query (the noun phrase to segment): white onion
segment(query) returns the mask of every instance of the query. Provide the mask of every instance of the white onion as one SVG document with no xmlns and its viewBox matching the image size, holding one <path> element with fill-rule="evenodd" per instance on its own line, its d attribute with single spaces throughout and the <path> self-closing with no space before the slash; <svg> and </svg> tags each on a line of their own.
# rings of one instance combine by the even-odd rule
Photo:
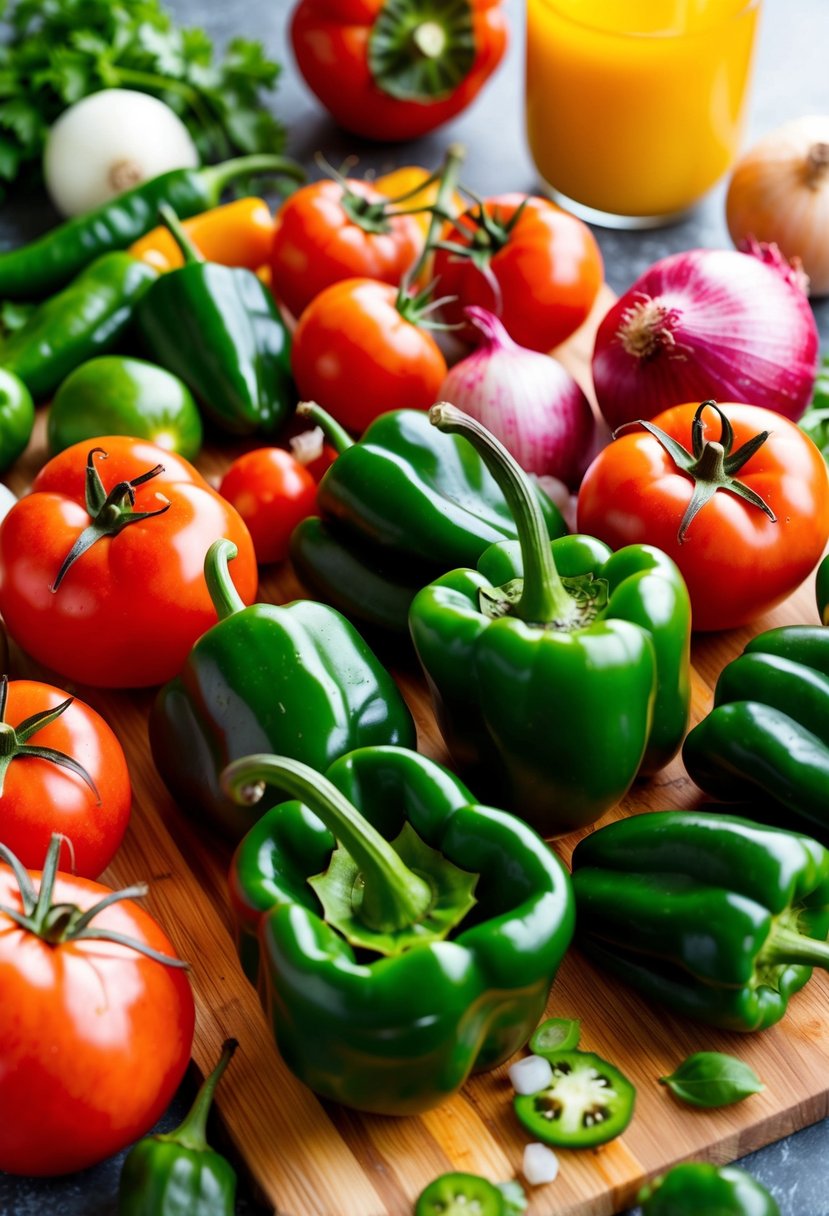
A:
<svg viewBox="0 0 829 1216">
<path fill-rule="evenodd" d="M 439 399 L 447 400 L 484 424 L 504 444 L 525 471 L 557 478 L 573 488 L 577 487 L 593 453 L 595 418 L 584 393 L 563 366 L 551 356 L 516 345 L 495 315 L 475 305 L 464 310 L 483 335 L 482 345 L 450 369 L 438 393 Z"/>
<path fill-rule="evenodd" d="M 87 96 L 67 109 L 51 128 L 45 148 L 43 167 L 46 189 L 54 205 L 63 215 L 74 216 L 90 210 L 148 179 L 173 169 L 196 167 L 199 163 L 198 153 L 184 123 L 166 104 L 149 94 L 127 89 L 107 89 Z"/>
<path fill-rule="evenodd" d="M 523 1058 L 511 1066 L 508 1072 L 509 1079 L 516 1092 L 521 1095 L 528 1095 L 536 1093 L 546 1088 L 551 1084 L 553 1077 L 552 1069 L 549 1060 L 533 1054 Z"/>
<path fill-rule="evenodd" d="M 527 1182 L 532 1186 L 552 1182 L 557 1178 L 559 1170 L 559 1161 L 552 1149 L 542 1143 L 530 1143 L 525 1146 L 523 1157 L 522 1171 Z"/>
</svg>

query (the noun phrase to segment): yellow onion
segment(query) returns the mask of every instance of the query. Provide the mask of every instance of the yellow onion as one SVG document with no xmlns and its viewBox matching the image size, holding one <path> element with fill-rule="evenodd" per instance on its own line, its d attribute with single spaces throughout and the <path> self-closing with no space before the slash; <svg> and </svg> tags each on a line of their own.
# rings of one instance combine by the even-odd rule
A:
<svg viewBox="0 0 829 1216">
<path fill-rule="evenodd" d="M 799 258 L 810 282 L 810 294 L 815 296 L 829 293 L 829 114 L 800 117 L 769 133 L 738 161 L 732 173 L 726 200 L 726 221 L 732 238 L 738 247 L 748 238 L 775 243 L 788 259 Z"/>
</svg>

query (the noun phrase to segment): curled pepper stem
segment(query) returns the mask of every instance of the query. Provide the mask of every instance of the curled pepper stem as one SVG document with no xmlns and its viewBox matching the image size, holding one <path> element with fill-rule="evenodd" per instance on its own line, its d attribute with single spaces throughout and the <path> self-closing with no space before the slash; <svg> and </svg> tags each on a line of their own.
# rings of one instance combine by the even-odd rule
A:
<svg viewBox="0 0 829 1216">
<path fill-rule="evenodd" d="M 354 445 L 354 441 L 343 427 L 326 411 L 318 403 L 311 401 L 304 401 L 299 403 L 295 411 L 297 416 L 306 418 L 322 429 L 325 438 L 334 448 L 339 455 Z"/>
<path fill-rule="evenodd" d="M 379 932 L 396 932 L 412 926 L 425 916 L 432 904 L 432 893 L 428 884 L 406 866 L 391 845 L 331 781 L 309 766 L 285 756 L 258 754 L 235 760 L 223 770 L 220 780 L 224 791 L 239 803 L 253 804 L 260 800 L 267 785 L 275 785 L 310 808 L 332 833 L 358 866 L 362 883 L 362 898 L 353 911 L 368 928 Z"/>
<path fill-rule="evenodd" d="M 208 591 L 219 620 L 223 621 L 246 607 L 233 582 L 227 564 L 237 556 L 238 550 L 234 543 L 225 538 L 219 538 L 211 544 L 206 554 L 204 564 L 204 576 Z"/>
<path fill-rule="evenodd" d="M 215 1068 L 204 1080 L 188 1113 L 180 1125 L 171 1132 L 157 1135 L 156 1139 L 166 1142 L 172 1142 L 186 1149 L 197 1152 L 205 1151 L 209 1148 L 206 1135 L 208 1115 L 218 1083 L 238 1047 L 238 1040 L 229 1039 L 224 1042 L 221 1056 Z"/>
<path fill-rule="evenodd" d="M 779 924 L 774 924 L 761 953 L 761 961 L 768 965 L 794 964 L 817 966 L 829 972 L 829 942 L 813 938 L 796 930 Z"/>
<path fill-rule="evenodd" d="M 460 434 L 475 447 L 501 490 L 516 526 L 523 564 L 523 585 L 520 597 L 512 607 L 511 614 L 528 623 L 549 624 L 565 627 L 576 616 L 576 603 L 567 591 L 556 569 L 546 524 L 538 501 L 527 475 L 508 451 L 481 423 L 448 402 L 439 402 L 432 406 L 429 415 L 430 422 L 443 432 Z"/>
</svg>

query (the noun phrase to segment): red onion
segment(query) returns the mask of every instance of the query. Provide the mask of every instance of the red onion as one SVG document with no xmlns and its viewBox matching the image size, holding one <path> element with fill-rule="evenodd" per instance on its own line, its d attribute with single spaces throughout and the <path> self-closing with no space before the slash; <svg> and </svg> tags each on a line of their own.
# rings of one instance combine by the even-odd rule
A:
<svg viewBox="0 0 829 1216">
<path fill-rule="evenodd" d="M 743 402 L 775 410 L 796 422 L 810 401 L 817 371 L 819 334 L 801 279 L 774 246 L 755 245 L 747 252 L 696 249 L 672 255 L 655 263 L 610 310 L 598 329 L 593 358 L 593 378 L 599 406 L 612 429 L 635 419 L 649 419 L 671 405 L 712 399 Z"/>
<path fill-rule="evenodd" d="M 469 305 L 464 311 L 483 336 L 480 346 L 450 369 L 438 394 L 480 421 L 503 443 L 526 472 L 554 477 L 576 488 L 592 456 L 596 420 L 586 396 L 564 367 L 550 356 L 516 345 L 496 316 L 484 308 Z"/>
</svg>

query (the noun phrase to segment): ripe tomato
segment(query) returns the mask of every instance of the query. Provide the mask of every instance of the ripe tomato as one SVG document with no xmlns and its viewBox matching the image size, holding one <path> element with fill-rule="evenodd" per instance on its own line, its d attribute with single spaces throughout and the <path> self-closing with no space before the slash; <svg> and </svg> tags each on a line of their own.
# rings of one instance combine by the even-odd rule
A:
<svg viewBox="0 0 829 1216">
<path fill-rule="evenodd" d="M 196 639 L 217 620 L 203 577 L 203 560 L 211 542 L 223 536 L 233 541 L 239 552 L 231 573 L 242 599 L 248 604 L 255 598 L 257 582 L 256 560 L 250 535 L 235 509 L 216 493 L 189 462 L 144 440 L 120 436 L 102 437 L 91 455 L 89 441 L 72 445 L 47 463 L 34 480 L 32 491 L 12 508 L 0 528 L 0 608 L 10 635 L 36 660 L 64 676 L 91 685 L 121 688 L 159 684 L 177 674 Z M 100 498 L 114 492 L 127 508 L 130 493 L 134 494 L 136 519 L 112 534 L 102 535 L 73 562 L 55 592 L 52 588 L 64 561 L 99 509 L 84 492 L 96 478 L 101 520 L 113 512 Z"/>
<path fill-rule="evenodd" d="M 749 404 L 726 403 L 720 406 L 734 430 L 733 452 L 766 429 L 771 435 L 733 476 L 759 496 L 777 517 L 775 523 L 761 509 L 726 489 L 718 489 L 693 518 L 681 543 L 678 538 L 680 524 L 693 494 L 694 482 L 656 438 L 644 429 L 621 435 L 599 454 L 585 475 L 578 497 L 577 527 L 616 548 L 641 541 L 665 550 L 678 565 L 689 588 L 695 630 L 712 630 L 735 627 L 747 623 L 774 607 L 803 581 L 820 558 L 829 536 L 829 473 L 817 448 L 794 424 L 778 414 Z M 651 423 L 691 450 L 693 421 L 700 407 L 694 403 L 675 406 L 656 416 Z M 720 438 L 715 412 L 709 406 L 700 413 L 706 442 Z"/>
<path fill-rule="evenodd" d="M 164 1112 L 181 1080 L 189 1060 L 194 1026 L 194 1002 L 186 973 L 112 941 L 77 938 L 52 943 L 21 927 L 0 909 L 0 1109 L 0 1169 L 19 1175 L 56 1175 L 76 1171 L 106 1159 L 145 1133 Z M 132 901 L 113 903 L 93 918 L 90 929 L 120 933 L 167 955 L 175 954 L 168 939 L 156 922 Z M 87 910 L 110 893 L 108 888 L 77 876 L 58 874 L 51 901 Z M 18 912 L 26 911 L 10 866 L 0 864 L 0 904 Z M 29 872 L 37 891 L 41 875 Z"/>
<path fill-rule="evenodd" d="M 234 506 L 248 527 L 259 563 L 282 561 L 287 557 L 290 537 L 295 525 L 315 511 L 317 483 L 311 473 L 284 449 L 271 447 L 252 450 L 236 459 L 227 471 L 219 488 L 220 494 Z"/>
<path fill-rule="evenodd" d="M 434 401 L 447 371 L 446 359 L 429 333 L 406 318 L 396 307 L 397 291 L 392 285 L 357 277 L 332 285 L 315 298 L 302 315 L 293 338 L 292 370 L 300 397 L 317 402 L 346 428 L 359 433 L 378 415 L 394 408 L 427 409 Z"/>
<path fill-rule="evenodd" d="M 377 189 L 359 179 L 347 179 L 347 189 L 338 181 L 324 180 L 311 183 L 292 194 L 279 210 L 280 223 L 274 234 L 271 257 L 272 287 L 278 299 L 297 319 L 312 299 L 332 283 L 358 276 L 397 285 L 404 273 L 415 261 L 423 244 L 423 233 L 414 215 L 387 216 L 383 212 L 388 199 Z"/>
<path fill-rule="evenodd" d="M 0 841 L 12 850 L 25 867 L 42 865 L 53 832 L 65 836 L 61 857 L 64 867 L 83 877 L 95 878 L 104 870 L 116 852 L 128 824 L 131 802 L 131 785 L 125 756 L 113 731 L 97 712 L 76 697 L 59 716 L 20 740 L 21 751 L 13 750 L 7 767 L 0 777 Z M 67 693 L 44 683 L 19 679 L 8 684 L 5 712 L 0 717 L 11 728 L 20 726 L 33 715 L 47 715 L 67 700 Z M 97 790 L 99 796 L 78 773 L 47 756 L 26 753 L 31 749 L 56 751 L 79 763 Z"/>
<path fill-rule="evenodd" d="M 442 309 L 448 322 L 462 324 L 466 305 L 479 305 L 497 314 L 516 343 L 545 353 L 563 342 L 587 319 L 603 280 L 603 263 L 598 244 L 586 224 L 546 200 L 512 193 L 484 199 L 485 227 L 480 220 L 480 207 L 471 208 L 443 232 L 442 241 L 476 250 L 475 260 L 447 249 L 438 249 L 434 261 L 434 275 L 438 278 L 440 294 L 457 298 Z M 471 327 L 461 332 L 471 342 L 476 341 L 476 331 Z M 486 273 L 479 267 L 482 260 L 488 265 Z"/>
</svg>

